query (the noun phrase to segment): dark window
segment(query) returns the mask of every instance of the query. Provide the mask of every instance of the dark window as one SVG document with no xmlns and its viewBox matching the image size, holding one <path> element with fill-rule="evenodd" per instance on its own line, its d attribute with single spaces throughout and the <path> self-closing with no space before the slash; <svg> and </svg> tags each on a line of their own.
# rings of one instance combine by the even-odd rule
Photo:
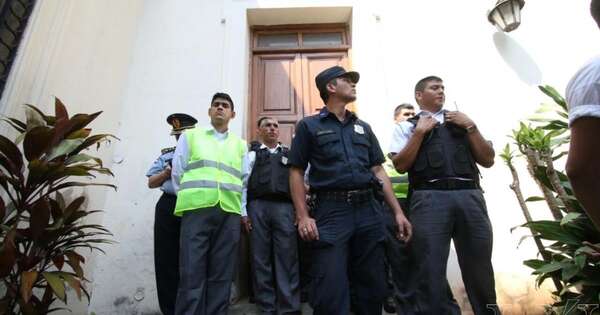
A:
<svg viewBox="0 0 600 315">
<path fill-rule="evenodd" d="M 0 0 L 0 96 L 2 95 L 14 60 L 25 29 L 31 13 L 35 4 L 36 0 Z"/>
</svg>

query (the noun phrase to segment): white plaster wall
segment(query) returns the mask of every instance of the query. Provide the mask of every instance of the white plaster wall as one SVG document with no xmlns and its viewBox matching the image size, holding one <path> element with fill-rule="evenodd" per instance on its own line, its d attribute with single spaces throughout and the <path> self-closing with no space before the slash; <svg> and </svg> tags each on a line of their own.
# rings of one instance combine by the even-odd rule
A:
<svg viewBox="0 0 600 315">
<path fill-rule="evenodd" d="M 77 113 L 90 113 L 102 110 L 103 114 L 90 125 L 95 133 L 111 133 L 118 134 L 122 122 L 123 94 L 125 90 L 131 58 L 131 48 L 136 31 L 137 21 L 142 2 L 135 0 L 122 1 L 118 0 L 88 1 L 72 0 L 44 0 L 38 2 L 32 14 L 0 104 L 0 113 L 6 116 L 24 118 L 24 103 L 37 105 L 41 110 L 54 115 L 54 96 L 58 96 L 67 105 L 70 115 Z M 91 209 L 105 209 L 107 217 L 118 216 L 121 209 L 105 208 L 106 199 L 120 198 L 128 189 L 124 187 L 117 192 L 102 188 L 84 189 L 83 193 L 88 197 L 87 206 Z M 91 154 L 101 157 L 109 168 L 112 164 L 114 147 L 114 141 L 113 145 L 103 146 L 99 152 L 92 151 Z M 85 269 L 87 278 L 94 281 L 95 258 L 96 253 L 83 252 L 87 259 Z M 87 313 L 87 301 L 78 302 L 75 295 L 70 295 L 68 301 L 75 314 Z M 16 134 L 6 124 L 0 123 L 0 133 L 12 137 Z M 102 222 L 103 215 L 96 215 L 89 221 Z M 111 177 L 99 177 L 97 181 L 114 182 Z M 81 193 L 80 189 L 72 193 Z M 88 284 L 88 290 L 93 288 Z"/>
<path fill-rule="evenodd" d="M 561 92 L 577 68 L 600 50 L 597 28 L 588 14 L 587 1 L 548 0 L 528 1 L 524 10 L 522 27 L 508 35 L 498 33 L 487 21 L 486 13 L 494 1 L 468 1 L 464 2 L 433 0 L 410 1 L 306 0 L 222 0 L 70 1 L 44 0 L 37 7 L 28 36 L 1 104 L 2 112 L 12 114 L 18 111 L 16 105 L 25 102 L 49 104 L 51 95 L 58 95 L 76 111 L 90 112 L 101 108 L 106 111 L 94 127 L 117 134 L 122 140 L 104 151 L 116 175 L 117 193 L 93 192 L 94 204 L 107 211 L 102 221 L 114 234 L 119 244 L 107 248 L 107 255 L 93 258 L 93 296 L 89 310 L 99 314 L 124 314 L 149 313 L 158 311 L 153 273 L 152 232 L 154 206 L 160 192 L 146 188 L 145 172 L 162 148 L 174 144 L 164 119 L 171 112 L 187 112 L 198 118 L 200 126 L 209 124 L 206 113 L 211 95 L 218 90 L 230 93 L 236 104 L 237 116 L 230 128 L 243 136 L 247 122 L 249 55 L 247 9 L 352 6 L 352 65 L 361 75 L 357 108 L 360 116 L 372 125 L 386 151 L 392 131 L 391 117 L 394 106 L 402 102 L 413 102 L 413 86 L 418 79 L 434 73 L 445 79 L 449 109 L 453 109 L 453 102 L 476 121 L 482 132 L 500 149 L 508 141 L 507 134 L 545 99 L 535 86 L 541 83 L 553 84 Z M 527 242 L 517 249 L 517 242 L 524 232 L 509 233 L 509 229 L 523 222 L 518 205 L 508 187 L 511 176 L 498 158 L 494 167 L 483 171 L 483 182 L 495 236 L 494 263 L 498 280 L 498 294 L 500 303 L 541 304 L 548 294 L 534 290 L 529 272 L 520 262 L 535 255 L 535 248 Z M 449 276 L 461 304 L 464 300 L 457 263 L 454 257 L 449 266 Z M 534 184 L 525 184 L 526 194 L 536 194 Z M 542 218 L 547 213 L 543 208 L 534 214 Z M 521 313 L 520 304 L 512 310 Z"/>
</svg>

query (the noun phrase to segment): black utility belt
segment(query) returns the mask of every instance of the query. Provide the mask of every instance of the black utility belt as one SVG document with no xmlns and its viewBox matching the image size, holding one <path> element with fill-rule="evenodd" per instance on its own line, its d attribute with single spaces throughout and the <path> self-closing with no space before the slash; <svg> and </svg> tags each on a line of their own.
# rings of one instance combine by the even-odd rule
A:
<svg viewBox="0 0 600 315">
<path fill-rule="evenodd" d="M 431 182 L 426 182 L 410 183 L 410 189 L 415 190 L 459 190 L 476 189 L 480 189 L 480 184 L 476 181 L 471 180 L 449 179 L 442 179 Z"/>
<path fill-rule="evenodd" d="M 257 199 L 271 201 L 291 202 L 292 202 L 291 197 L 286 195 L 276 194 L 272 194 L 274 195 L 251 196 L 248 197 L 249 201 L 251 201 Z"/>
<path fill-rule="evenodd" d="M 374 197 L 373 190 L 372 188 L 364 188 L 366 189 L 344 190 L 327 190 L 317 191 L 313 193 L 317 200 L 324 200 L 337 201 L 351 203 L 358 203 L 368 201 Z"/>
</svg>

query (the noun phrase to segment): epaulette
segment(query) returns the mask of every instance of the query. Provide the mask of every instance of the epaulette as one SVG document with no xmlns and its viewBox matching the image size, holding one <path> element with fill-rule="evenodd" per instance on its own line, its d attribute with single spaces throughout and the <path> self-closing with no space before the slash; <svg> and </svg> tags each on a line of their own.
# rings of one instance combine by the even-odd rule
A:
<svg viewBox="0 0 600 315">
<path fill-rule="evenodd" d="M 164 148 L 161 150 L 161 154 L 166 154 L 172 152 L 174 152 L 176 148 L 175 146 L 173 147 Z"/>
</svg>

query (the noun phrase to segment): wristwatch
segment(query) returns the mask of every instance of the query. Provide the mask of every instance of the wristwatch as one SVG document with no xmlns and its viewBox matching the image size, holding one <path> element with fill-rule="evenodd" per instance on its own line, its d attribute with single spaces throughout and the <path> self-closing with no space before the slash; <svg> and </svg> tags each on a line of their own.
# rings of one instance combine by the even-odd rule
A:
<svg viewBox="0 0 600 315">
<path fill-rule="evenodd" d="M 478 127 L 474 124 L 472 125 L 471 125 L 465 128 L 465 130 L 468 132 L 466 133 L 471 133 L 475 131 L 477 128 Z"/>
</svg>

